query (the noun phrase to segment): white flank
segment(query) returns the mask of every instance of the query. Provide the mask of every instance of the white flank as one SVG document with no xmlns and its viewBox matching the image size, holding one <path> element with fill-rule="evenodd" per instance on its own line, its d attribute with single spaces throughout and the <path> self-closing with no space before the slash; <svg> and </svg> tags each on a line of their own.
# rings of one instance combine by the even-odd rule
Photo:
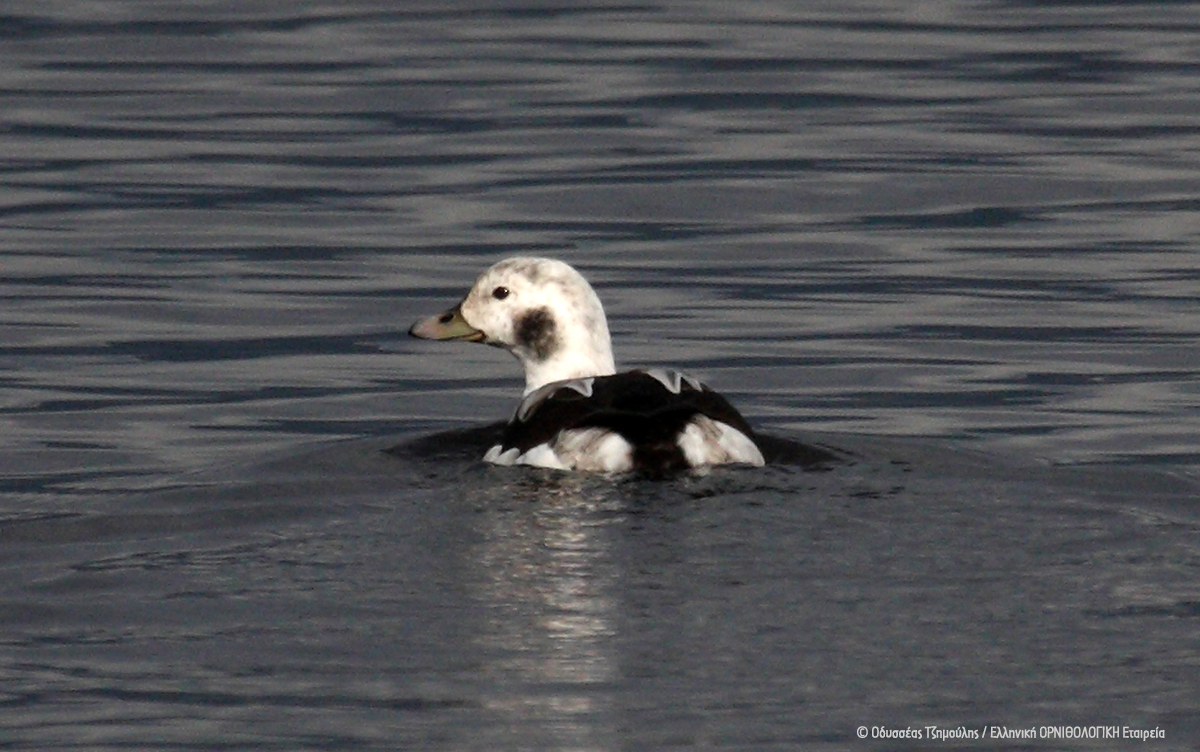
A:
<svg viewBox="0 0 1200 752">
<path fill-rule="evenodd" d="M 530 449 L 516 458 L 515 464 L 563 470 L 568 470 L 572 469 L 570 464 L 565 463 L 554 450 L 546 444 L 541 444 Z"/>
<path fill-rule="evenodd" d="M 725 423 L 713 420 L 703 415 L 697 415 L 688 424 L 678 437 L 678 444 L 689 464 L 693 467 L 731 463 L 742 463 L 754 466 L 764 466 L 765 461 L 760 451 L 751 439 L 741 432 Z"/>
<path fill-rule="evenodd" d="M 557 436 L 554 443 L 556 453 L 571 467 L 578 470 L 605 472 L 624 472 L 632 469 L 632 446 L 624 437 L 607 429 L 593 427 L 563 431 Z"/>
<path fill-rule="evenodd" d="M 538 445 L 521 454 L 516 447 L 501 452 L 501 445 L 494 445 L 484 456 L 484 461 L 499 465 L 525 465 L 565 470 L 576 470 L 598 472 L 625 472 L 632 469 L 632 447 L 623 437 L 606 429 L 594 428 L 573 429 L 560 432 L 551 443 Z"/>
<path fill-rule="evenodd" d="M 485 462 L 505 466 L 510 466 L 514 464 L 519 454 L 519 450 L 514 447 L 502 452 L 502 446 L 498 444 L 489 449 L 483 458 Z"/>
</svg>

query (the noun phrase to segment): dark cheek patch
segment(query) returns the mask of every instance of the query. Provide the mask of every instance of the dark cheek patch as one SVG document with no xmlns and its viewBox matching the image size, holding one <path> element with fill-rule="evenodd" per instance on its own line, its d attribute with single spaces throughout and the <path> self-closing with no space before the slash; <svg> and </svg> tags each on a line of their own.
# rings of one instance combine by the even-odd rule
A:
<svg viewBox="0 0 1200 752">
<path fill-rule="evenodd" d="M 516 325 L 515 338 L 517 343 L 533 353 L 538 360 L 545 360 L 559 347 L 554 319 L 547 309 L 539 308 L 528 312 L 521 316 Z"/>
</svg>

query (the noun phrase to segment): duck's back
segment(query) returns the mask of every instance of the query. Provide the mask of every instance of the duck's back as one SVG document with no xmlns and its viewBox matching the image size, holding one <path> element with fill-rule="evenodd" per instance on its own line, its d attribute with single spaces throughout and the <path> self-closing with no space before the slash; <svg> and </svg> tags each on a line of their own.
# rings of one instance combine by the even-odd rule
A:
<svg viewBox="0 0 1200 752">
<path fill-rule="evenodd" d="M 664 474 L 694 467 L 734 463 L 762 466 L 763 460 L 748 423 L 726 399 L 694 379 L 673 371 L 636 371 L 551 383 L 529 394 L 522 401 L 499 442 L 484 458 L 498 464 L 524 464 L 570 469 L 618 472 L 633 470 L 653 474 Z"/>
</svg>

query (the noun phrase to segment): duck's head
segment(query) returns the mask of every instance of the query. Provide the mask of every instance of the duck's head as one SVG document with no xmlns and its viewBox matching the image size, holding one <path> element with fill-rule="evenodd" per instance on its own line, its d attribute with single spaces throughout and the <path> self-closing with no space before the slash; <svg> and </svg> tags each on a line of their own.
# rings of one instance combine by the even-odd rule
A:
<svg viewBox="0 0 1200 752">
<path fill-rule="evenodd" d="M 509 350 L 523 366 L 526 379 L 526 394 L 548 383 L 561 380 L 613 374 L 615 370 L 606 318 L 598 297 L 588 282 L 568 264 L 553 259 L 514 257 L 495 264 L 483 273 L 458 305 L 438 315 L 417 321 L 408 332 L 415 337 L 439 340 L 453 339 L 480 342 Z"/>
</svg>

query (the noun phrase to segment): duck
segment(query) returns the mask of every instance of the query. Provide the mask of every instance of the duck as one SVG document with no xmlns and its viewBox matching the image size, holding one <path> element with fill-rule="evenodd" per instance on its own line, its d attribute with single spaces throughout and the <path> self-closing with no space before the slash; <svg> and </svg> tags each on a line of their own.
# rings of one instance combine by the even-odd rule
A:
<svg viewBox="0 0 1200 752">
<path fill-rule="evenodd" d="M 598 295 L 582 274 L 565 262 L 551 258 L 511 257 L 500 261 L 481 273 L 460 303 L 439 314 L 416 321 L 408 333 L 419 339 L 481 343 L 510 351 L 524 370 L 525 392 L 497 441 L 482 457 L 485 462 L 502 466 L 525 465 L 571 471 L 614 473 L 638 472 L 655 476 L 722 465 L 764 466 L 765 462 L 753 429 L 728 400 L 688 373 L 662 368 L 616 371 L 606 316 Z"/>
</svg>

